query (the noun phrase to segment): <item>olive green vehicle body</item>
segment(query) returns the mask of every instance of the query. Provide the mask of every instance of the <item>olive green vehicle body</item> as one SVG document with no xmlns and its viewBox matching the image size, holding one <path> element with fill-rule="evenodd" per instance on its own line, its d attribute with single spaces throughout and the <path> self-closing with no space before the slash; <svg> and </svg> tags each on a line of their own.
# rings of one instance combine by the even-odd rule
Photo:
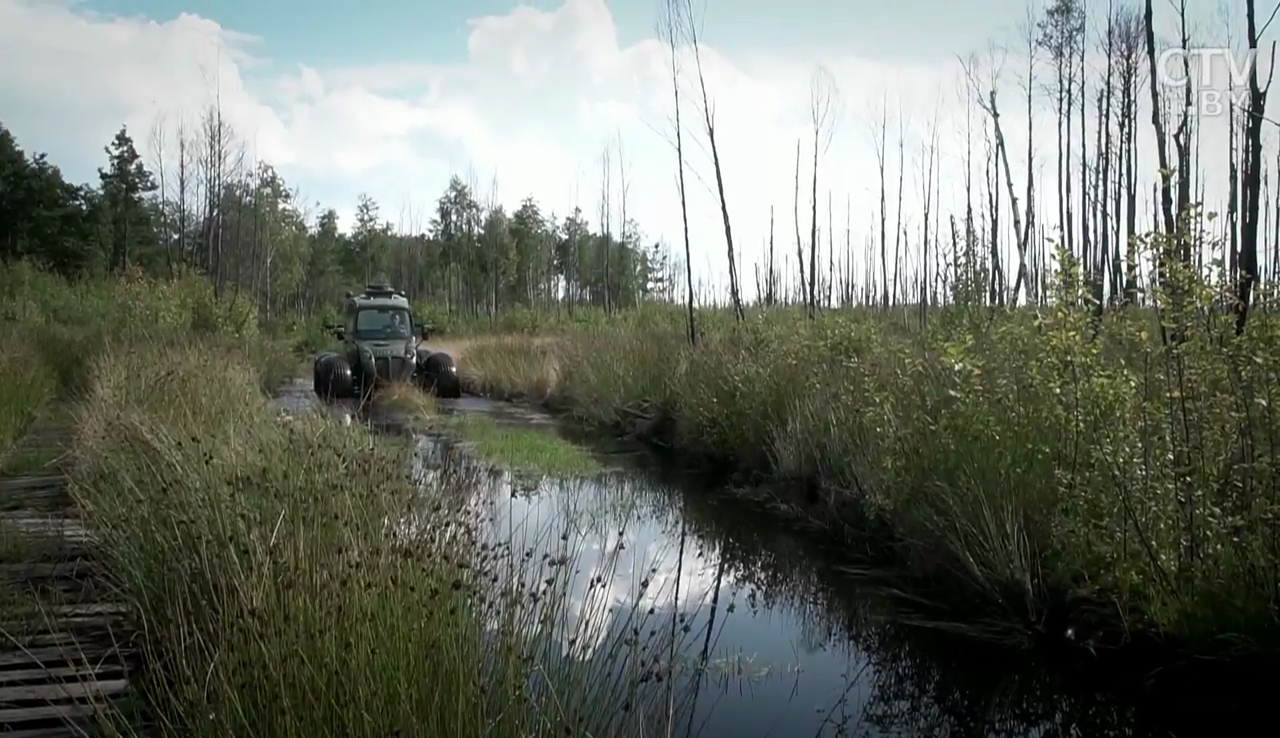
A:
<svg viewBox="0 0 1280 738">
<path fill-rule="evenodd" d="M 383 285 L 369 285 L 362 294 L 348 294 L 344 304 L 342 326 L 330 326 L 343 346 L 338 352 L 323 352 L 316 357 L 314 368 L 316 393 L 329 398 L 354 396 L 367 397 L 380 386 L 398 382 L 413 382 L 443 397 L 457 397 L 460 393 L 460 385 L 452 358 L 443 352 L 432 352 L 419 342 L 429 338 L 429 327 L 415 321 L 411 306 L 404 294 Z"/>
</svg>

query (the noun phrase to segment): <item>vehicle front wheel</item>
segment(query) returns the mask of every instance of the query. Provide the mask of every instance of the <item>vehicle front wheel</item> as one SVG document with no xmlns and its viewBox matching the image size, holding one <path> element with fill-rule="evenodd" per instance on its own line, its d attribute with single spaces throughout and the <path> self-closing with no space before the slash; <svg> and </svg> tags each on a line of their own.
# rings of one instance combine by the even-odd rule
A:
<svg viewBox="0 0 1280 738">
<path fill-rule="evenodd" d="M 317 356 L 313 368 L 313 388 L 317 395 L 323 399 L 330 400 L 353 396 L 355 387 L 353 372 L 349 363 L 342 355 L 334 353 L 326 353 Z"/>
</svg>

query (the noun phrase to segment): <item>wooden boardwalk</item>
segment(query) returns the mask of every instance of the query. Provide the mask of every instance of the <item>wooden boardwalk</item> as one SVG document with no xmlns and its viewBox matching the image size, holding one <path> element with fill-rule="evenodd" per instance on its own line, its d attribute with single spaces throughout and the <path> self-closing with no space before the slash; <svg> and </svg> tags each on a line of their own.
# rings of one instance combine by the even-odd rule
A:
<svg viewBox="0 0 1280 738">
<path fill-rule="evenodd" d="M 0 737 L 47 738 L 94 735 L 136 735 L 145 733 L 141 721 L 132 718 L 129 678 L 138 666 L 136 637 L 129 627 L 128 610 L 112 593 L 100 562 L 94 555 L 93 537 L 83 526 L 69 496 L 57 457 L 69 435 L 55 424 L 44 427 L 39 423 L 17 449 L 28 461 L 19 463 L 22 474 L 0 474 Z M 14 468 L 12 454 L 5 468 Z"/>
</svg>

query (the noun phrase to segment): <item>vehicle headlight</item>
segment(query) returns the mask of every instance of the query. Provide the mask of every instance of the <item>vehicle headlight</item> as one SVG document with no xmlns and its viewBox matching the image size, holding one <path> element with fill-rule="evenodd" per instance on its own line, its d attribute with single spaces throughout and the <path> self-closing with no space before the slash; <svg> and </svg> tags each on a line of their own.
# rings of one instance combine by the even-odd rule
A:
<svg viewBox="0 0 1280 738">
<path fill-rule="evenodd" d="M 404 355 L 406 359 L 411 361 L 416 358 L 416 348 L 413 342 L 411 341 L 405 345 L 405 353 Z"/>
</svg>

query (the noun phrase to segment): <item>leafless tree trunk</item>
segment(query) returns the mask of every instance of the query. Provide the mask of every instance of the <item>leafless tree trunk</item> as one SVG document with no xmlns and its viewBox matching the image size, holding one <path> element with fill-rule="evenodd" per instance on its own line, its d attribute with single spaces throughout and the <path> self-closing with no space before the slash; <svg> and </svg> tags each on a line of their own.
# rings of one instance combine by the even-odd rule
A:
<svg viewBox="0 0 1280 738">
<path fill-rule="evenodd" d="M 887 269 L 887 240 L 886 227 L 887 223 L 886 200 L 886 186 L 885 171 L 886 167 L 887 119 L 887 97 L 882 103 L 881 119 L 876 144 L 876 154 L 879 173 L 879 192 L 880 202 L 879 219 L 880 223 L 879 236 L 882 298 L 881 303 L 883 307 L 887 307 L 889 303 L 889 287 Z"/>
<path fill-rule="evenodd" d="M 828 307 L 832 306 L 832 291 L 835 281 L 834 258 L 835 251 L 833 211 L 832 198 L 832 192 L 829 188 L 828 193 L 828 210 L 829 222 L 827 243 L 828 241 L 828 276 L 826 281 L 825 300 Z"/>
<path fill-rule="evenodd" d="M 628 223 L 627 206 L 629 194 L 629 183 L 627 173 L 623 143 L 619 132 L 617 137 L 618 145 L 618 167 L 620 179 L 620 191 L 619 195 L 620 201 L 620 242 L 625 245 L 631 245 L 629 240 L 635 237 L 630 231 Z M 621 294 L 613 296 L 613 300 L 621 300 Z M 608 276 L 605 283 L 609 284 Z M 609 273 L 606 268 L 606 276 Z"/>
<path fill-rule="evenodd" d="M 1088 80 L 1085 57 L 1087 50 L 1086 34 L 1087 12 L 1087 0 L 1079 0 L 1079 31 L 1077 39 L 1079 86 L 1078 108 L 1080 124 L 1080 145 L 1081 149 L 1080 166 L 1080 252 L 1092 287 L 1097 281 L 1096 267 L 1097 263 L 1090 238 L 1089 217 L 1089 162 L 1087 150 L 1088 135 L 1087 126 L 1088 91 Z M 1098 305 L 1099 315 L 1101 310 L 1101 301 Z"/>
<path fill-rule="evenodd" d="M 775 280 L 776 269 L 775 264 L 774 233 L 774 209 L 772 205 L 770 208 L 770 225 L 768 247 L 768 271 L 766 284 L 765 305 L 772 306 L 776 303 Z"/>
<path fill-rule="evenodd" d="M 1124 304 L 1133 306 L 1137 301 L 1138 260 L 1136 236 L 1137 230 L 1136 136 L 1138 96 L 1144 42 L 1143 35 L 1143 21 L 1134 7 L 1123 5 L 1116 10 L 1116 38 L 1119 61 L 1120 108 L 1118 124 L 1122 185 L 1117 187 L 1117 262 L 1121 238 L 1119 234 L 1119 213 L 1123 208 L 1124 222 L 1125 265 L 1124 272 Z"/>
<path fill-rule="evenodd" d="M 834 112 L 833 107 L 837 93 L 834 81 L 824 68 L 820 67 L 815 70 L 811 80 L 810 119 L 814 139 L 813 146 L 813 161 L 812 184 L 808 311 L 809 318 L 813 320 L 816 316 L 817 302 L 817 199 L 818 166 L 820 151 L 824 153 L 829 149 L 834 131 Z"/>
<path fill-rule="evenodd" d="M 1031 227 L 1024 229 L 1023 216 L 1014 187 L 1010 164 L 1001 126 L 996 91 L 999 67 L 992 68 L 990 80 L 986 86 L 986 102 L 982 102 L 982 90 L 978 86 L 975 68 L 976 64 L 972 63 L 967 68 L 967 76 L 974 91 L 975 99 L 991 119 L 996 151 L 1002 165 L 1015 231 L 1018 269 L 1013 290 L 1010 295 L 1011 304 L 1016 306 L 1019 293 L 1028 275 L 1026 259 Z M 1032 173 L 1030 143 L 1032 138 L 1028 135 L 1028 192 L 1031 192 Z M 1029 101 L 1028 106 L 1028 127 L 1030 135 L 1032 117 Z M 1031 209 L 1029 202 L 1026 216 L 1030 217 Z M 1032 99 L 1028 82 L 1028 100 Z"/>
<path fill-rule="evenodd" d="M 611 248 L 612 232 L 610 192 L 611 178 L 611 144 L 607 143 L 602 154 L 602 171 L 600 213 L 600 222 L 603 233 L 600 242 L 600 256 L 603 267 L 602 301 L 605 314 L 610 314 L 609 261 Z"/>
<path fill-rule="evenodd" d="M 1034 277 L 1029 275 L 1026 261 L 1032 233 L 1036 231 L 1035 187 L 1034 182 L 1034 105 L 1035 69 L 1038 57 L 1038 47 L 1033 20 L 1033 9 L 1028 4 L 1025 31 L 1026 55 L 1027 65 L 1023 82 L 1025 95 L 1026 145 L 1025 223 L 1021 222 L 1006 151 L 998 121 L 998 109 L 994 101 L 994 81 L 990 87 L 991 106 L 988 112 L 992 117 L 997 141 L 997 151 L 1002 161 L 1011 204 L 1015 231 L 1015 242 L 1019 263 L 1014 286 L 1010 294 L 1010 303 L 1016 306 L 1025 281 L 1028 294 L 1028 302 L 1037 302 L 1041 297 L 1038 266 Z"/>
<path fill-rule="evenodd" d="M 726 243 L 729 270 L 730 292 L 736 319 L 740 322 L 746 319 L 739 291 L 739 285 L 732 232 L 725 191 L 723 174 L 716 139 L 715 116 L 710 104 L 701 61 L 697 25 L 694 19 L 692 9 L 692 0 L 685 0 L 685 14 L 683 18 L 688 39 L 694 52 L 695 62 L 701 95 L 704 127 L 710 145 Z"/>
<path fill-rule="evenodd" d="M 899 163 L 898 169 L 899 177 L 896 212 L 894 269 L 892 298 L 891 303 L 896 305 L 898 301 L 899 272 L 901 264 L 901 256 L 902 240 L 905 230 L 905 225 L 903 221 L 903 193 L 905 169 L 905 121 L 900 114 L 899 121 L 899 133 L 898 137 Z"/>
<path fill-rule="evenodd" d="M 1236 334 L 1243 334 L 1246 325 L 1253 287 L 1258 274 L 1258 219 L 1260 207 L 1260 177 L 1262 165 L 1261 125 L 1264 119 L 1266 99 L 1273 77 L 1276 44 L 1272 43 L 1271 66 L 1265 87 L 1260 87 L 1257 66 L 1251 65 L 1249 79 L 1249 104 L 1247 112 L 1245 144 L 1245 169 L 1243 186 L 1244 218 L 1241 231 L 1240 278 L 1238 282 L 1237 299 Z M 1254 0 L 1246 0 L 1247 38 L 1250 52 L 1256 55 L 1259 33 L 1256 22 Z"/>
<path fill-rule="evenodd" d="M 1234 80 L 1230 80 L 1230 98 L 1233 102 L 1228 111 L 1229 128 L 1228 135 L 1228 163 L 1229 171 L 1227 217 L 1228 240 L 1227 273 L 1232 281 L 1239 280 L 1239 237 L 1240 233 L 1239 206 L 1240 195 L 1239 191 L 1240 175 L 1238 155 L 1237 129 L 1240 121 L 1234 103 L 1235 95 Z"/>
<path fill-rule="evenodd" d="M 936 110 L 930 126 L 930 137 L 922 152 L 924 156 L 921 164 L 923 207 L 922 238 L 922 258 L 920 275 L 919 304 L 921 327 L 927 323 L 927 308 L 931 305 L 930 294 L 932 285 L 929 279 L 930 271 L 930 220 L 935 204 L 932 198 L 935 160 L 937 149 L 938 125 Z"/>
<path fill-rule="evenodd" d="M 174 274 L 174 266 L 173 245 L 170 237 L 165 158 L 166 137 L 164 117 L 162 113 L 154 119 L 150 135 L 150 143 L 154 158 L 153 167 L 158 179 L 158 193 L 160 210 L 159 214 L 160 222 L 160 245 L 164 250 L 168 275 L 171 279 Z"/>
<path fill-rule="evenodd" d="M 681 19 L 681 5 L 679 0 L 665 0 L 664 11 L 659 27 L 659 34 L 667 44 L 673 93 L 675 138 L 678 168 L 678 182 L 682 219 L 682 225 L 685 254 L 688 340 L 691 346 L 697 347 L 697 333 L 695 320 L 691 254 L 683 150 L 683 140 L 680 110 L 678 46 L 679 48 L 680 30 L 683 26 Z"/>
<path fill-rule="evenodd" d="M 998 163 L 994 132 L 992 132 L 991 139 L 988 144 L 987 167 L 989 218 L 990 257 L 991 261 L 989 283 L 988 299 L 990 304 L 1004 306 L 1006 297 L 1006 288 L 1004 268 L 1001 259 L 999 245 L 1000 203 L 1000 171 Z"/>
<path fill-rule="evenodd" d="M 1112 128 L 1111 122 L 1113 104 L 1115 32 L 1112 5 L 1113 0 L 1108 0 L 1108 8 L 1104 43 L 1106 63 L 1106 69 L 1103 89 L 1099 91 L 1100 107 L 1099 145 L 1097 154 L 1100 164 L 1100 170 L 1094 182 L 1098 190 L 1097 200 L 1100 220 L 1097 230 L 1099 267 L 1095 272 L 1094 298 L 1100 315 L 1104 296 L 1104 278 L 1110 277 L 1110 298 L 1113 302 L 1118 296 L 1118 274 L 1112 261 L 1111 268 L 1103 270 L 1102 264 L 1111 260 L 1110 232 L 1110 202 L 1111 166 L 1113 151 Z"/>
<path fill-rule="evenodd" d="M 796 150 L 793 207 L 796 246 L 798 265 L 799 285 L 800 289 L 799 298 L 801 302 L 806 302 L 808 293 L 806 284 L 803 248 L 799 223 L 798 200 L 801 140 L 797 138 Z"/>
<path fill-rule="evenodd" d="M 1159 193 L 1160 211 L 1163 218 L 1163 230 L 1167 239 L 1174 239 L 1177 230 L 1173 207 L 1172 178 L 1168 153 L 1167 136 L 1161 112 L 1161 102 L 1158 86 L 1157 55 L 1154 29 L 1152 0 L 1145 0 L 1144 31 L 1150 78 L 1149 86 L 1152 106 L 1151 119 L 1155 132 L 1160 178 Z M 1163 250 L 1162 260 L 1170 255 L 1167 245 Z"/>
</svg>

